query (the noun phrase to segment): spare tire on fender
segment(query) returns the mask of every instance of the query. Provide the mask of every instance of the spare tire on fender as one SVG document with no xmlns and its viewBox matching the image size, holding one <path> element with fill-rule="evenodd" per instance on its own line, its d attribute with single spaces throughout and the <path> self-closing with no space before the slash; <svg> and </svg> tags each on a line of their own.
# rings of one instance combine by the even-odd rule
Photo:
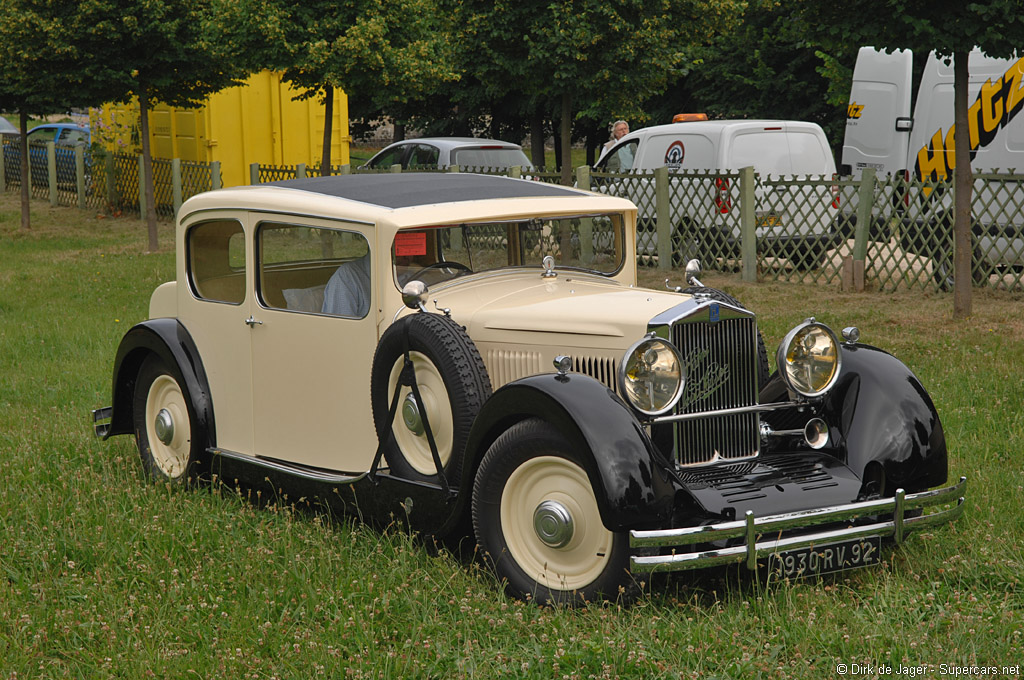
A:
<svg viewBox="0 0 1024 680">
<path fill-rule="evenodd" d="M 466 443 L 475 418 L 492 391 L 488 373 L 478 350 L 464 329 L 449 317 L 431 313 L 418 313 L 400 319 L 383 333 L 374 356 L 371 373 L 371 402 L 374 421 L 379 440 L 384 444 L 383 455 L 392 476 L 419 481 L 438 481 L 437 471 L 424 426 L 424 413 L 434 438 L 444 474 L 449 483 L 457 485 L 462 468 Z M 418 405 L 410 386 L 399 386 L 407 347 L 414 370 L 418 390 L 424 403 Z M 396 388 L 400 390 L 395 416 L 389 429 L 387 422 L 389 410 Z"/>
</svg>

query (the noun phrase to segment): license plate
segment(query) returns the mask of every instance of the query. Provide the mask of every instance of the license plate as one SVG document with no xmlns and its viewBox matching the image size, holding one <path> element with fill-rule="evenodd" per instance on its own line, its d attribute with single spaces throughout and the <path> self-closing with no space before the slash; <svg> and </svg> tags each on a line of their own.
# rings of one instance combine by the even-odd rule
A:
<svg viewBox="0 0 1024 680">
<path fill-rule="evenodd" d="M 874 565 L 881 561 L 881 537 L 869 537 L 854 540 L 780 552 L 772 555 L 769 566 L 783 577 L 793 579 L 802 578 Z"/>
<path fill-rule="evenodd" d="M 776 227 L 782 225 L 782 220 L 780 216 L 773 214 L 769 214 L 758 217 L 756 225 L 758 227 Z"/>
</svg>

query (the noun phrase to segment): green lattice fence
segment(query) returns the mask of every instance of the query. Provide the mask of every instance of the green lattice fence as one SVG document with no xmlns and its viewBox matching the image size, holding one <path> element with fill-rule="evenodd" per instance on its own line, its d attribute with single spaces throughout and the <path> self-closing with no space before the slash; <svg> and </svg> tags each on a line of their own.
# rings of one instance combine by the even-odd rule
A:
<svg viewBox="0 0 1024 680">
<path fill-rule="evenodd" d="M 757 238 L 758 270 L 761 279 L 830 283 L 840 279 L 843 258 L 852 255 L 852 243 L 842 237 L 840 219 L 843 199 L 837 179 L 830 177 L 797 176 L 793 177 L 756 177 L 754 221 Z"/>
<path fill-rule="evenodd" d="M 869 170 L 862 180 L 828 177 L 759 177 L 748 170 L 741 173 L 593 172 L 588 168 L 576 172 L 582 187 L 632 200 L 638 207 L 637 253 L 640 266 L 683 266 L 690 258 L 700 259 L 705 270 L 742 271 L 746 280 L 778 280 L 835 285 L 850 278 L 855 262 L 862 262 L 866 286 L 882 291 L 951 289 L 952 285 L 953 183 L 922 182 L 898 176 L 874 177 Z M 972 283 L 1018 291 L 1024 287 L 1024 174 L 1009 173 L 975 174 L 972 234 Z M 74 157 L 73 149 L 54 154 L 55 190 L 50 191 L 50 162 L 45 145 L 30 149 L 31 197 L 67 205 L 139 213 L 139 157 L 121 154 Z M 172 217 L 177 201 L 220 186 L 219 165 L 154 159 L 154 181 L 158 215 Z M 251 178 L 266 182 L 319 174 L 318 164 L 291 166 L 253 166 Z M 4 189 L 17 191 L 20 183 L 16 137 L 3 138 Z M 561 183 L 558 169 L 532 168 L 518 174 L 543 182 Z M 754 240 L 756 267 L 743 267 L 743 244 Z M 494 175 L 516 174 L 514 169 L 476 167 L 459 170 Z M 388 172 L 332 166 L 331 174 Z M 180 168 L 180 195 L 174 194 L 175 164 Z M 667 245 L 659 245 L 659 234 L 664 234 Z M 420 168 L 415 171 L 440 171 L 435 168 Z"/>
<path fill-rule="evenodd" d="M 683 266 L 691 259 L 697 258 L 706 270 L 728 271 L 736 268 L 740 257 L 740 221 L 742 204 L 738 174 L 717 174 L 698 172 L 672 173 L 668 175 L 669 218 L 673 237 L 673 266 Z"/>
</svg>

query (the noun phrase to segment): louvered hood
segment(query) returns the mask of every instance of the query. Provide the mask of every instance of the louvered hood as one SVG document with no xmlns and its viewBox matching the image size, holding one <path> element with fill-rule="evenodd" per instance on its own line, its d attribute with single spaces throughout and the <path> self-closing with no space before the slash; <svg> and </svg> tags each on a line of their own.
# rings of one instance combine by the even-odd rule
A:
<svg viewBox="0 0 1024 680">
<path fill-rule="evenodd" d="M 485 276 L 462 279 L 430 293 L 440 307 L 450 308 L 453 318 L 466 327 L 473 340 L 479 345 L 503 345 L 523 347 L 558 346 L 569 354 L 578 349 L 613 350 L 619 354 L 648 331 L 649 321 L 681 302 L 679 294 L 633 288 L 595 277 L 561 272 L 557 278 L 543 279 L 534 271 L 490 277 Z"/>
</svg>

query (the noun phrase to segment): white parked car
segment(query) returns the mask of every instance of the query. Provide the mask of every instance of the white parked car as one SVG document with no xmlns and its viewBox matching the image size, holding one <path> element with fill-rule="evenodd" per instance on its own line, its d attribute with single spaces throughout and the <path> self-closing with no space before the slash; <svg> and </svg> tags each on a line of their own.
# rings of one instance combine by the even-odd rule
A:
<svg viewBox="0 0 1024 680">
<path fill-rule="evenodd" d="M 855 329 L 844 330 L 845 341 L 814 319 L 800 321 L 781 343 L 773 377 L 754 314 L 724 292 L 702 287 L 691 269 L 691 287 L 680 291 L 636 289 L 635 206 L 623 199 L 537 182 L 463 173 L 383 173 L 311 178 L 209 192 L 189 199 L 178 212 L 176 277 L 153 292 L 148 319 L 130 329 L 119 344 L 113 368 L 113 405 L 94 412 L 100 436 L 134 434 L 146 473 L 171 484 L 210 476 L 309 499 L 370 519 L 406 518 L 415 530 L 441 537 L 468 530 L 510 594 L 543 602 L 578 602 L 631 595 L 642 574 L 742 562 L 752 569 L 771 561 L 789 578 L 877 564 L 882 540 L 957 517 L 960 506 L 918 517 L 920 508 L 961 498 L 965 483 L 927 492 L 947 479 L 947 451 L 940 420 L 923 386 L 897 358 L 857 341 Z"/>
<path fill-rule="evenodd" d="M 434 137 L 405 140 L 387 146 L 375 155 L 362 167 L 366 169 L 387 169 L 394 165 L 400 165 L 403 169 L 416 168 L 443 168 L 447 167 L 501 169 L 516 167 L 531 169 L 532 164 L 519 145 L 499 140 L 467 137 Z"/>
<path fill-rule="evenodd" d="M 623 137 L 595 166 L 596 173 L 647 172 L 666 166 L 671 173 L 697 171 L 711 174 L 736 172 L 748 166 L 764 178 L 803 177 L 832 179 L 837 171 L 831 149 L 821 127 L 809 122 L 765 120 L 718 120 L 676 123 L 639 129 Z M 788 258 L 799 268 L 812 268 L 821 264 L 825 251 L 837 243 L 838 192 L 833 186 L 789 184 L 782 186 L 758 184 L 756 226 L 759 249 Z M 740 226 L 737 189 L 734 179 L 685 175 L 670 179 L 673 208 L 673 233 L 681 235 L 684 263 L 692 253 L 710 253 L 718 257 L 733 258 L 739 255 Z M 640 232 L 653 232 L 656 212 L 651 181 L 594 179 L 599 190 L 631 199 L 639 207 Z M 640 239 L 649 255 L 657 245 L 654 232 Z"/>
</svg>

